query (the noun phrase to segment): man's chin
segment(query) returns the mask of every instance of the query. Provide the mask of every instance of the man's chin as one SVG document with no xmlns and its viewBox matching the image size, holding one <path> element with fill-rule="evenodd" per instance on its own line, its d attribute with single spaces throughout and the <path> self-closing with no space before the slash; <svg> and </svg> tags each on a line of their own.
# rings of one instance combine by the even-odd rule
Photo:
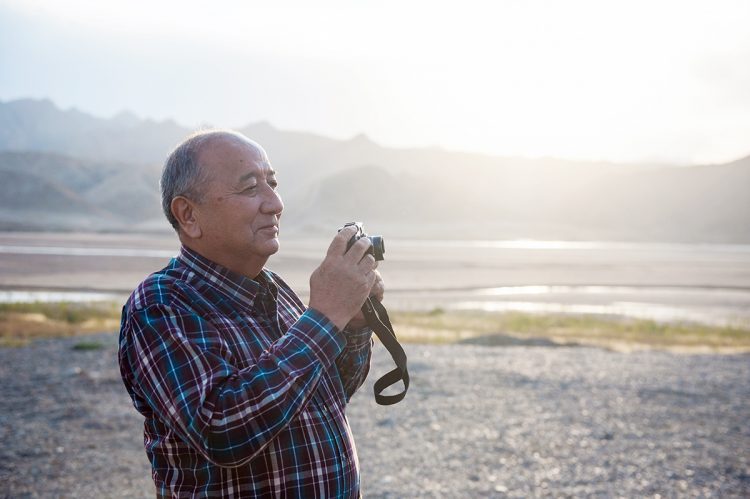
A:
<svg viewBox="0 0 750 499">
<path fill-rule="evenodd" d="M 280 243 L 278 237 L 268 240 L 264 245 L 264 251 L 267 256 L 270 256 L 278 252 L 280 248 Z"/>
</svg>

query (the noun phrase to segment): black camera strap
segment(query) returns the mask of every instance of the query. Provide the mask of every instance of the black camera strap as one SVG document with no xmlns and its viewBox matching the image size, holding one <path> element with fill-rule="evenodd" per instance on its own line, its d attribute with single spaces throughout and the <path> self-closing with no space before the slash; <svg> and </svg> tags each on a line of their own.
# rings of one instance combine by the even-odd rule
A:
<svg viewBox="0 0 750 499">
<path fill-rule="evenodd" d="M 391 405 L 403 400 L 409 387 L 409 376 L 407 368 L 407 357 L 397 339 L 385 307 L 379 301 L 368 298 L 362 307 L 362 311 L 368 324 L 383 345 L 390 354 L 396 365 L 396 368 L 387 373 L 374 383 L 374 394 L 376 402 L 381 405 Z M 404 389 L 401 393 L 390 395 L 383 395 L 382 392 L 387 388 L 397 383 L 399 381 L 403 381 Z"/>
</svg>

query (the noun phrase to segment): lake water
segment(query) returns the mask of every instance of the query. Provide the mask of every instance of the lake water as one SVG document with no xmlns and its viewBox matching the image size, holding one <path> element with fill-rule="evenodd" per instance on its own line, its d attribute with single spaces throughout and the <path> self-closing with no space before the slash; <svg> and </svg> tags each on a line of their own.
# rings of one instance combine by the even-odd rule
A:
<svg viewBox="0 0 750 499">
<path fill-rule="evenodd" d="M 619 315 L 664 321 L 685 320 L 712 324 L 750 326 L 750 245 L 654 244 L 581 241 L 421 241 L 387 240 L 386 259 L 379 267 L 387 286 L 386 305 L 394 309 L 445 309 Z M 72 234 L 34 234 L 0 233 L 0 302 L 61 301 L 122 301 L 142 278 L 165 265 L 177 251 L 178 242 L 171 236 Z M 323 239 L 282 238 L 282 249 L 268 264 L 283 277 L 305 298 L 309 274 L 321 261 L 329 242 Z"/>
<path fill-rule="evenodd" d="M 115 293 L 85 292 L 63 291 L 8 291 L 0 290 L 0 303 L 29 303 L 42 302 L 51 303 L 66 302 L 71 303 L 76 302 L 80 303 L 122 301 L 126 298 L 124 295 Z"/>
</svg>

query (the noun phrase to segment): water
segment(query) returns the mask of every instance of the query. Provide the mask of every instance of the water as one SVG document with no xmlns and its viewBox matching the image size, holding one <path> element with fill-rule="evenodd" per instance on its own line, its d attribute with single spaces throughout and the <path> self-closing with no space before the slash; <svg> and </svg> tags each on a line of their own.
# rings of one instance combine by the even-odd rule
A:
<svg viewBox="0 0 750 499">
<path fill-rule="evenodd" d="M 96 256 L 154 258 L 170 258 L 176 255 L 176 251 L 171 250 L 129 248 L 108 248 L 86 247 L 44 246 L 0 245 L 0 253 L 22 255 L 76 256 Z"/>
<path fill-rule="evenodd" d="M 560 251 L 580 250 L 601 251 L 628 251 L 651 252 L 656 251 L 679 252 L 702 252 L 750 254 L 750 245 L 734 244 L 700 244 L 654 243 L 587 241 L 517 240 L 389 240 L 389 247 L 394 244 L 398 247 L 422 250 L 441 249 L 478 249 Z M 86 247 L 30 245 L 0 245 L 0 253 L 13 254 L 76 256 L 103 256 L 148 257 L 158 258 L 171 257 L 176 254 L 176 250 L 132 248 Z M 312 246 L 327 245 L 327 241 L 316 240 L 306 241 L 293 241 L 299 246 Z"/>
<path fill-rule="evenodd" d="M 526 239 L 510 240 L 427 240 L 411 240 L 399 241 L 395 243 L 413 247 L 436 248 L 478 248 L 501 249 L 550 250 L 590 250 L 613 251 L 625 250 L 652 251 L 656 250 L 665 251 L 679 251 L 693 252 L 697 250 L 713 252 L 750 253 L 750 245 L 738 244 L 709 244 L 659 243 L 596 241 L 530 240 Z"/>
<path fill-rule="evenodd" d="M 480 289 L 473 293 L 480 299 L 461 301 L 451 304 L 449 308 L 461 310 L 472 309 L 496 312 L 515 311 L 534 313 L 547 313 L 615 315 L 666 322 L 671 321 L 688 321 L 719 326 L 750 327 L 750 289 L 734 288 L 709 288 L 662 286 L 658 287 L 616 286 L 520 286 Z M 504 298 L 499 301 L 495 297 Z M 523 301 L 516 298 L 523 297 Z"/>
<path fill-rule="evenodd" d="M 687 321 L 716 326 L 731 326 L 743 328 L 750 328 L 750 316 L 741 313 L 729 307 L 701 308 L 678 306 L 669 306 L 660 304 L 641 302 L 614 302 L 604 305 L 599 305 L 572 303 L 550 303 L 509 301 L 479 302 L 465 301 L 450 305 L 449 309 L 462 310 L 478 310 L 494 312 L 507 312 L 511 311 L 531 313 L 579 314 L 592 315 L 620 316 L 664 322 Z"/>
<path fill-rule="evenodd" d="M 42 302 L 47 303 L 70 302 L 77 302 L 81 303 L 109 301 L 124 302 L 126 297 L 123 294 L 96 292 L 60 291 L 6 291 L 0 290 L 0 303 L 33 303 Z"/>
<path fill-rule="evenodd" d="M 379 267 L 386 281 L 386 305 L 394 309 L 444 309 L 616 315 L 665 321 L 692 321 L 709 324 L 750 327 L 750 245 L 640 243 L 587 241 L 392 240 L 387 241 L 386 259 Z M 110 235 L 0 234 L 0 290 L 0 302 L 121 301 L 149 273 L 162 267 L 177 252 L 175 239 Z M 330 241 L 310 238 L 282 238 L 282 251 L 268 262 L 304 298 L 310 273 L 320 262 Z M 81 291 L 100 287 L 106 290 Z"/>
<path fill-rule="evenodd" d="M 543 286 L 536 285 L 454 290 L 435 290 L 418 293 L 401 293 L 395 290 L 386 300 L 396 308 L 419 310 L 428 310 L 438 307 L 450 310 L 474 310 L 494 312 L 515 312 L 622 316 L 661 322 L 686 321 L 716 326 L 730 326 L 750 328 L 750 289 L 681 287 L 593 286 Z"/>
</svg>

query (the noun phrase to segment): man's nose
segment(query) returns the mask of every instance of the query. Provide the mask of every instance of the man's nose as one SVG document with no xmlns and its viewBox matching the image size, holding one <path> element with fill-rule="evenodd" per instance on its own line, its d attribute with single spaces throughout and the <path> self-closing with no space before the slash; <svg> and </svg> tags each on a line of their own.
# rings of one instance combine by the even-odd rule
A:
<svg viewBox="0 0 750 499">
<path fill-rule="evenodd" d="M 280 215 L 284 208 L 283 202 L 278 192 L 275 190 L 268 188 L 266 196 L 261 208 L 264 213 Z"/>
</svg>

